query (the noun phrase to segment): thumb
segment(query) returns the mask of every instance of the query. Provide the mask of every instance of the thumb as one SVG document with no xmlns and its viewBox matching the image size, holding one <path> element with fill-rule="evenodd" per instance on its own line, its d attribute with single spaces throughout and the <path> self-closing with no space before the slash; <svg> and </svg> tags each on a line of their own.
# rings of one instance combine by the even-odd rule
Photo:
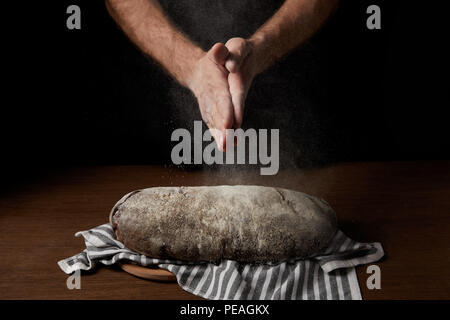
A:
<svg viewBox="0 0 450 320">
<path fill-rule="evenodd" d="M 229 40 L 225 45 L 228 49 L 229 53 L 228 57 L 225 63 L 225 66 L 229 72 L 233 72 L 233 73 L 237 72 L 245 59 L 251 51 L 251 47 L 247 41 L 243 38 L 233 38 Z"/>
<path fill-rule="evenodd" d="M 227 58 L 229 54 L 229 50 L 228 49 L 224 44 L 220 43 L 216 43 L 208 52 L 207 55 L 210 60 L 219 65 L 224 65 Z"/>
</svg>

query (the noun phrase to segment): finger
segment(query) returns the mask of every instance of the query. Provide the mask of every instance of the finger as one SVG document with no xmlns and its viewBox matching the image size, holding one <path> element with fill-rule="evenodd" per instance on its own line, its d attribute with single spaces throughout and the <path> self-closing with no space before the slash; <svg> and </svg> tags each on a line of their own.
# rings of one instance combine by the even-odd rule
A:
<svg viewBox="0 0 450 320">
<path fill-rule="evenodd" d="M 211 108 L 214 103 L 209 98 L 208 100 L 208 96 L 203 95 L 198 98 L 198 103 L 201 115 L 202 118 L 209 128 L 212 124 L 212 116 L 211 112 L 212 108 Z"/>
<path fill-rule="evenodd" d="M 234 116 L 234 110 L 231 95 L 228 93 L 217 97 L 216 104 L 216 112 L 214 118 L 215 128 L 219 131 L 217 135 L 219 136 L 217 141 L 219 150 L 224 152 L 226 149 L 226 130 L 233 128 Z"/>
<path fill-rule="evenodd" d="M 251 51 L 251 47 L 245 39 L 241 38 L 232 38 L 224 45 L 228 48 L 229 54 L 225 64 L 226 69 L 230 72 L 237 72 L 245 59 Z"/>
<path fill-rule="evenodd" d="M 232 99 L 231 94 L 226 95 L 217 97 L 216 104 L 216 118 L 215 116 L 217 128 L 221 130 L 224 129 L 228 129 L 232 128 L 233 124 L 234 114 Z"/>
<path fill-rule="evenodd" d="M 241 128 L 243 120 L 244 106 L 245 100 L 245 96 L 243 93 L 239 93 L 233 97 L 234 113 L 234 119 L 233 124 L 234 122 L 233 128 L 236 129 Z"/>
<path fill-rule="evenodd" d="M 211 135 L 216 142 L 218 146 L 222 146 L 223 144 L 222 140 L 223 140 L 222 136 L 221 131 L 217 129 L 215 124 L 214 123 L 214 118 L 211 114 L 210 107 L 209 110 L 202 108 L 201 109 L 202 118 L 208 127 L 209 131 L 210 131 Z"/>
<path fill-rule="evenodd" d="M 211 126 L 210 125 L 209 130 L 213 138 L 217 145 L 219 151 L 224 152 L 225 150 L 225 135 L 223 130 L 220 130 L 214 127 L 215 126 Z"/>
<path fill-rule="evenodd" d="M 207 55 L 210 60 L 219 65 L 223 66 L 229 54 L 229 50 L 228 49 L 224 44 L 220 43 L 216 43 L 208 52 Z"/>
<path fill-rule="evenodd" d="M 242 82 L 242 78 L 240 74 L 232 73 L 228 75 L 230 91 L 233 107 L 234 122 L 233 120 L 233 128 L 236 129 L 240 128 L 242 124 L 245 104 L 246 95 L 246 91 Z"/>
<path fill-rule="evenodd" d="M 219 150 L 223 152 L 223 140 L 222 133 L 220 130 L 213 128 L 208 129 L 210 130 L 212 136 L 216 142 L 217 145 Z"/>
</svg>

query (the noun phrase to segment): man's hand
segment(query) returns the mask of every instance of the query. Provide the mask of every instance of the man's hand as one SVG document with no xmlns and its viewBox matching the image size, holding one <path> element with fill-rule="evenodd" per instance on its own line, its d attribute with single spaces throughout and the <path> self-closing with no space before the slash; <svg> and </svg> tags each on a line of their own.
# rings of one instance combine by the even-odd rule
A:
<svg viewBox="0 0 450 320">
<path fill-rule="evenodd" d="M 242 124 L 245 101 L 249 89 L 256 73 L 255 63 L 256 63 L 253 46 L 249 40 L 242 38 L 231 38 L 225 45 L 229 52 L 229 54 L 225 64 L 226 69 L 230 72 L 228 76 L 228 83 L 233 105 L 234 116 L 233 127 L 235 129 L 240 128 Z"/>
<path fill-rule="evenodd" d="M 216 44 L 206 53 L 183 34 L 176 27 L 166 16 L 157 0 L 105 0 L 109 12 L 134 43 L 147 55 L 151 57 L 159 63 L 182 85 L 189 88 L 194 94 L 198 100 L 202 117 L 209 127 L 221 151 L 225 150 L 226 143 L 225 138 L 225 130 L 232 128 L 234 119 L 233 108 L 228 85 L 228 72 L 224 66 L 228 51 L 223 44 Z"/>
<path fill-rule="evenodd" d="M 241 127 L 246 96 L 256 72 L 255 64 L 256 62 L 253 47 L 249 40 L 242 38 L 232 38 L 224 45 L 221 43 L 217 43 L 202 57 L 196 63 L 191 75 L 187 80 L 190 89 L 194 94 L 197 99 L 201 113 L 203 119 L 208 126 L 217 144 L 220 151 L 226 151 L 226 129 L 236 129 Z"/>
<path fill-rule="evenodd" d="M 226 143 L 226 129 L 232 129 L 234 122 L 234 110 L 228 82 L 228 72 L 224 65 L 229 53 L 226 47 L 221 43 L 216 43 L 211 49 L 196 62 L 192 72 L 187 82 L 189 88 L 197 98 L 202 117 L 205 122 L 208 126 L 217 143 L 219 151 L 225 151 Z"/>
</svg>

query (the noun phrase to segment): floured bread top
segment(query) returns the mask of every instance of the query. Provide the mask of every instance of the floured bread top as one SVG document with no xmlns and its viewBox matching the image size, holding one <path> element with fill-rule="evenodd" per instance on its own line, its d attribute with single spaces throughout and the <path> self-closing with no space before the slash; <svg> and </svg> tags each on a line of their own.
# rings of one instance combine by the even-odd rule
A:
<svg viewBox="0 0 450 320">
<path fill-rule="evenodd" d="M 224 258 L 238 261 L 257 262 L 281 261 L 290 258 L 303 258 L 315 254 L 326 246 L 336 231 L 336 217 L 334 212 L 325 201 L 300 192 L 279 188 L 256 186 L 204 186 L 202 187 L 155 187 L 132 192 L 123 197 L 114 207 L 111 213 L 110 220 L 116 232 L 117 237 L 130 249 L 154 258 L 174 259 L 192 261 L 216 261 Z"/>
</svg>

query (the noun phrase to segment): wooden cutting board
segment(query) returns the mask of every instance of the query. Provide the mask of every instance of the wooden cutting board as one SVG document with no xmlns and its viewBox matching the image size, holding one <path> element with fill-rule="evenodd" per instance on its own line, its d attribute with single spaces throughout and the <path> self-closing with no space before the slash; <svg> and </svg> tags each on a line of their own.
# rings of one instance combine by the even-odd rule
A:
<svg viewBox="0 0 450 320">
<path fill-rule="evenodd" d="M 166 270 L 158 268 L 154 268 L 144 267 L 137 265 L 133 264 L 119 263 L 119 265 L 124 271 L 137 277 L 154 281 L 169 282 L 173 282 L 177 280 L 174 274 Z"/>
</svg>

